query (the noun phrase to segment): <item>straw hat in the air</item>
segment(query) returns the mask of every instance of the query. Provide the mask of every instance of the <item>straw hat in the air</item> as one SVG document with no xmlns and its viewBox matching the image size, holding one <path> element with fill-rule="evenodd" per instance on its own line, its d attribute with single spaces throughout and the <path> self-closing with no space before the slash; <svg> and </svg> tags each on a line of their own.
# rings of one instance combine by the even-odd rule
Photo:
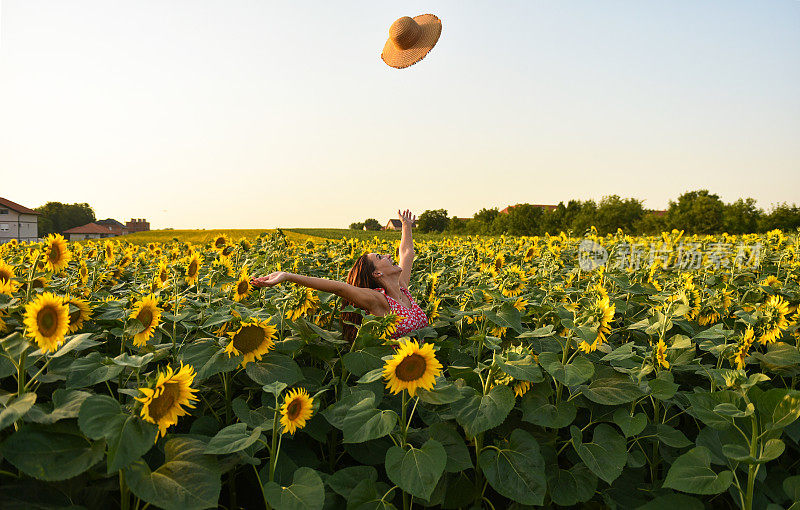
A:
<svg viewBox="0 0 800 510">
<path fill-rule="evenodd" d="M 397 68 L 403 68 L 411 66 L 424 58 L 437 42 L 441 33 L 442 27 L 440 19 L 432 14 L 423 14 L 413 18 L 409 17 L 401 17 L 392 24 L 389 30 L 389 38 L 385 44 L 381 57 L 387 65 Z"/>
</svg>

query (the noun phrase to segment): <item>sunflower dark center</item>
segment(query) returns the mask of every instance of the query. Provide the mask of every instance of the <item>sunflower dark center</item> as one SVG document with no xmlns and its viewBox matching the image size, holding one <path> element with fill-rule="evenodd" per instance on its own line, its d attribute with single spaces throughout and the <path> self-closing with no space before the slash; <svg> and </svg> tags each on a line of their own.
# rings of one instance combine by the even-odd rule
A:
<svg viewBox="0 0 800 510">
<path fill-rule="evenodd" d="M 398 379 L 405 382 L 417 380 L 425 373 L 427 365 L 425 358 L 420 355 L 415 353 L 404 358 L 397 366 L 395 370 L 395 374 Z"/>
<path fill-rule="evenodd" d="M 168 273 L 167 273 L 166 269 L 162 269 L 160 273 L 159 274 L 159 278 L 161 281 L 162 282 L 166 282 L 168 277 Z"/>
<path fill-rule="evenodd" d="M 8 282 L 11 278 L 11 276 L 10 272 L 4 269 L 0 269 L 0 282 L 4 283 Z"/>
<path fill-rule="evenodd" d="M 61 254 L 60 249 L 57 245 L 53 245 L 50 250 L 48 254 L 49 261 L 52 263 L 57 263 L 61 258 Z"/>
<path fill-rule="evenodd" d="M 43 336 L 48 337 L 53 335 L 56 331 L 58 324 L 58 317 L 56 309 L 52 306 L 45 306 L 37 313 L 37 326 Z"/>
<path fill-rule="evenodd" d="M 290 421 L 294 421 L 300 414 L 302 410 L 302 404 L 299 398 L 296 398 L 291 401 L 287 407 L 287 417 Z"/>
<path fill-rule="evenodd" d="M 222 238 L 218 238 L 215 242 L 215 247 L 218 249 L 224 247 L 225 245 L 226 244 L 224 239 Z"/>
<path fill-rule="evenodd" d="M 237 286 L 237 294 L 242 295 L 246 293 L 249 285 L 247 281 L 240 281 Z"/>
<path fill-rule="evenodd" d="M 142 323 L 145 328 L 149 328 L 153 321 L 153 317 L 152 310 L 146 307 L 140 310 L 136 318 Z"/>
<path fill-rule="evenodd" d="M 168 382 L 164 384 L 164 389 L 162 393 L 151 401 L 149 407 L 149 413 L 151 418 L 157 422 L 166 416 L 170 410 L 174 408 L 175 404 L 178 400 L 180 395 L 180 385 L 176 382 Z"/>
<path fill-rule="evenodd" d="M 249 325 L 242 328 L 233 338 L 233 344 L 236 349 L 244 355 L 257 350 L 263 342 L 265 338 L 265 331 L 260 327 L 252 325 Z"/>
<path fill-rule="evenodd" d="M 194 277 L 197 273 L 198 269 L 197 261 L 193 260 L 190 264 L 188 270 L 188 274 L 190 277 Z"/>
<path fill-rule="evenodd" d="M 45 283 L 42 279 L 38 278 L 37 278 L 32 281 L 32 288 L 43 288 L 45 287 Z"/>
</svg>

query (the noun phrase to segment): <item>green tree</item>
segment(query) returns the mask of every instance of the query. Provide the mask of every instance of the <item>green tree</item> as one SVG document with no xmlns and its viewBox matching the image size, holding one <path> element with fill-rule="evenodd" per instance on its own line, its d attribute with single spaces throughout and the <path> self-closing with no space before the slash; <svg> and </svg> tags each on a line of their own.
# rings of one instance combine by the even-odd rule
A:
<svg viewBox="0 0 800 510">
<path fill-rule="evenodd" d="M 381 230 L 382 226 L 376 219 L 372 218 L 369 218 L 365 220 L 363 224 L 366 229 L 367 230 L 372 231 L 376 231 Z"/>
<path fill-rule="evenodd" d="M 597 209 L 595 220 L 595 225 L 600 234 L 614 233 L 618 228 L 622 229 L 625 233 L 633 233 L 635 225 L 641 220 L 645 213 L 642 202 L 633 198 L 622 199 L 617 195 L 611 195 L 603 198 L 600 202 Z"/>
<path fill-rule="evenodd" d="M 499 210 L 496 208 L 487 209 L 483 208 L 474 214 L 472 219 L 468 224 L 467 229 L 470 233 L 481 234 L 489 234 L 493 232 L 494 223 L 499 214 Z"/>
<path fill-rule="evenodd" d="M 598 207 L 594 200 L 579 201 L 579 207 L 576 207 L 571 223 L 572 229 L 577 235 L 582 235 L 596 224 Z"/>
<path fill-rule="evenodd" d="M 447 228 L 449 220 L 448 221 L 447 211 L 443 209 L 439 209 L 437 210 L 427 210 L 422 213 L 419 218 L 418 225 L 420 232 L 436 232 L 441 233 Z"/>
<path fill-rule="evenodd" d="M 532 235 L 542 233 L 541 224 L 541 220 L 543 213 L 543 209 L 527 203 L 519 204 L 509 209 L 507 214 L 502 215 L 502 222 L 503 232 L 513 235 Z"/>
<path fill-rule="evenodd" d="M 354 230 L 363 230 L 364 228 L 364 223 L 362 222 L 355 222 L 350 224 L 349 229 Z"/>
<path fill-rule="evenodd" d="M 735 234 L 752 233 L 758 231 L 759 223 L 764 212 L 756 206 L 756 201 L 751 198 L 744 199 L 740 198 L 736 202 L 726 205 L 724 209 L 724 230 L 731 234 Z"/>
<path fill-rule="evenodd" d="M 800 228 L 800 209 L 797 205 L 793 204 L 791 206 L 784 202 L 784 203 L 773 205 L 769 213 L 763 215 L 760 226 L 760 230 L 765 231 L 776 229 L 780 229 L 786 231 L 791 231 Z"/>
<path fill-rule="evenodd" d="M 468 225 L 472 220 L 461 218 L 454 217 L 449 219 L 447 230 L 449 232 L 462 234 L 467 232 Z"/>
<path fill-rule="evenodd" d="M 687 192 L 679 196 L 677 202 L 670 201 L 667 215 L 669 228 L 683 229 L 690 233 L 705 234 L 711 234 L 721 232 L 724 226 L 724 219 L 725 205 L 716 194 L 712 194 L 706 189 L 695 191 Z"/>
<path fill-rule="evenodd" d="M 43 237 L 53 233 L 62 233 L 66 230 L 96 221 L 95 214 L 89 203 L 83 203 L 65 204 L 58 202 L 49 202 L 35 209 L 40 215 L 38 224 L 39 236 Z"/>
</svg>

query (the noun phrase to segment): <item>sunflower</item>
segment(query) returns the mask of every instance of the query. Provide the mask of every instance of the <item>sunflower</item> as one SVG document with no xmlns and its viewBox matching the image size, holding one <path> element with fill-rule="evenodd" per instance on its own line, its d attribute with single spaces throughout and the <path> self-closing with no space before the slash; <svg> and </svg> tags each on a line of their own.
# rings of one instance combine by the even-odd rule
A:
<svg viewBox="0 0 800 510">
<path fill-rule="evenodd" d="M 224 234 L 216 236 L 215 237 L 212 242 L 213 249 L 221 253 L 226 247 L 230 245 L 230 241 L 228 237 Z"/>
<path fill-rule="evenodd" d="M 755 339 L 754 331 L 752 327 L 748 326 L 734 355 L 733 360 L 736 365 L 736 368 L 740 370 L 745 368 L 746 362 L 746 358 L 748 357 L 749 351 Z"/>
<path fill-rule="evenodd" d="M 781 333 L 789 327 L 789 322 L 787 318 L 789 311 L 788 303 L 781 298 L 781 296 L 772 296 L 760 307 L 761 315 L 759 322 L 759 332 L 760 330 L 759 342 L 763 344 L 774 343 Z"/>
<path fill-rule="evenodd" d="M 615 312 L 615 305 L 611 305 L 608 298 L 597 298 L 589 310 L 591 323 L 597 326 L 597 338 L 590 344 L 583 340 L 578 347 L 585 352 L 592 352 L 603 343 L 610 332 L 610 323 L 613 319 Z"/>
<path fill-rule="evenodd" d="M 89 272 L 88 267 L 85 261 L 81 259 L 79 266 L 78 275 L 82 284 L 85 285 L 88 281 Z"/>
<path fill-rule="evenodd" d="M 54 273 L 60 273 L 68 264 L 73 254 L 68 250 L 67 241 L 59 234 L 50 234 L 44 239 L 45 247 L 45 252 L 46 268 Z"/>
<path fill-rule="evenodd" d="M 378 328 L 379 338 L 384 339 L 389 339 L 396 333 L 397 327 L 406 317 L 391 311 L 378 320 L 380 324 Z"/>
<path fill-rule="evenodd" d="M 302 429 L 306 424 L 306 420 L 310 419 L 313 413 L 313 398 L 309 396 L 306 390 L 303 388 L 289 391 L 285 397 L 284 402 L 280 410 L 281 414 L 280 423 L 285 434 L 287 432 L 293 435 L 297 429 Z"/>
<path fill-rule="evenodd" d="M 69 307 L 63 303 L 63 299 L 46 291 L 25 307 L 25 316 L 24 323 L 26 327 L 26 334 L 30 337 L 35 339 L 38 346 L 45 352 L 55 352 L 62 343 L 69 328 Z"/>
<path fill-rule="evenodd" d="M 524 313 L 529 303 L 528 301 L 521 298 L 517 298 L 513 304 L 514 308 L 523 313 Z"/>
<path fill-rule="evenodd" d="M 181 361 L 181 368 L 174 374 L 171 367 L 167 367 L 166 373 L 159 373 L 156 383 L 154 388 L 138 388 L 145 397 L 135 397 L 135 399 L 143 404 L 140 414 L 143 420 L 158 425 L 159 431 L 155 439 L 166 434 L 166 430 L 171 426 L 177 424 L 178 417 L 188 414 L 183 407 L 194 408 L 193 402 L 199 399 L 193 394 L 199 390 L 190 388 L 196 373 L 191 365 L 184 365 Z"/>
<path fill-rule="evenodd" d="M 158 266 L 155 273 L 153 282 L 158 289 L 163 288 L 169 278 L 169 270 L 166 261 L 162 260 L 158 262 Z"/>
<path fill-rule="evenodd" d="M 232 262 L 229 257 L 224 256 L 220 253 L 217 257 L 212 263 L 212 267 L 213 266 L 222 273 L 228 276 L 232 276 L 234 271 Z"/>
<path fill-rule="evenodd" d="M 442 365 L 437 361 L 433 349 L 433 344 L 425 343 L 420 347 L 416 340 L 400 341 L 398 352 L 384 364 L 383 377 L 387 379 L 386 386 L 394 395 L 406 389 L 411 397 L 415 396 L 417 388 L 432 389 L 435 383 L 435 378 L 442 372 Z"/>
<path fill-rule="evenodd" d="M 666 345 L 661 338 L 656 345 L 655 356 L 658 363 L 661 366 L 668 369 L 670 365 L 666 358 Z"/>
<path fill-rule="evenodd" d="M 113 241 L 105 241 L 104 246 L 104 253 L 106 261 L 109 261 L 113 259 L 115 255 L 115 249 Z"/>
<path fill-rule="evenodd" d="M 495 270 L 499 270 L 504 267 L 504 266 L 506 262 L 505 254 L 503 252 L 499 252 L 492 262 L 493 269 Z"/>
<path fill-rule="evenodd" d="M 185 261 L 186 267 L 186 272 L 185 279 L 188 285 L 196 284 L 198 280 L 199 270 L 202 264 L 199 254 L 195 253 L 191 253 Z"/>
<path fill-rule="evenodd" d="M 126 251 L 123 256 L 124 257 L 121 257 L 117 264 L 118 269 L 123 269 L 125 268 L 133 262 L 133 259 L 132 254 Z"/>
<path fill-rule="evenodd" d="M 277 329 L 267 321 L 255 319 L 251 319 L 241 323 L 240 328 L 234 332 L 226 333 L 232 338 L 225 350 L 229 356 L 233 356 L 244 355 L 240 366 L 244 368 L 247 363 L 256 360 L 261 360 L 261 357 L 274 347 L 274 339 L 277 332 Z"/>
<path fill-rule="evenodd" d="M 301 316 L 308 312 L 315 310 L 319 304 L 319 299 L 315 293 L 309 288 L 299 286 L 295 286 L 292 290 L 287 298 L 286 311 L 285 317 L 290 320 L 294 321 Z"/>
<path fill-rule="evenodd" d="M 0 294 L 6 294 L 10 295 L 16 291 L 18 284 L 14 280 L 15 275 L 13 266 L 7 264 L 0 259 Z"/>
<path fill-rule="evenodd" d="M 80 298 L 71 296 L 68 293 L 64 298 L 64 302 L 67 306 L 71 305 L 77 309 L 73 312 L 69 312 L 69 333 L 74 333 L 81 329 L 85 321 L 89 319 L 92 313 L 91 308 L 87 302 Z"/>
<path fill-rule="evenodd" d="M 775 289 L 779 289 L 783 286 L 779 279 L 773 275 L 769 275 L 768 277 L 758 283 L 761 286 L 766 286 L 771 287 Z"/>
<path fill-rule="evenodd" d="M 429 303 L 428 310 L 428 314 L 430 319 L 434 319 L 440 317 L 439 309 L 441 305 L 441 298 L 433 296 Z"/>
<path fill-rule="evenodd" d="M 520 381 L 516 381 L 511 385 L 516 397 L 521 397 L 530 390 L 531 386 L 531 381 L 524 381 L 518 380 Z"/>
<path fill-rule="evenodd" d="M 241 269 L 238 280 L 235 285 L 234 298 L 233 296 L 234 301 L 238 302 L 243 300 L 247 296 L 251 289 L 250 282 L 250 277 L 245 269 Z"/>
<path fill-rule="evenodd" d="M 515 297 L 522 293 L 527 282 L 527 275 L 516 265 L 509 265 L 504 268 L 503 280 L 501 288 L 501 293 L 507 297 Z"/>
<path fill-rule="evenodd" d="M 135 335 L 133 339 L 134 345 L 138 347 L 144 346 L 148 340 L 152 337 L 159 323 L 162 311 L 159 307 L 157 299 L 153 294 L 149 294 L 136 303 L 129 318 L 138 320 L 143 325 L 144 329 Z"/>
</svg>

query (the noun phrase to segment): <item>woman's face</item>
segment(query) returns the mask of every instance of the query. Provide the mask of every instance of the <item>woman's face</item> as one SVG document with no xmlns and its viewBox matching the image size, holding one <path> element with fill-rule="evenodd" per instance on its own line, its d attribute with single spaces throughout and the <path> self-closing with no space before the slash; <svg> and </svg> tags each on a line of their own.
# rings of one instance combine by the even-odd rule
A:
<svg viewBox="0 0 800 510">
<path fill-rule="evenodd" d="M 395 264 L 391 256 L 386 254 L 371 253 L 367 256 L 373 264 L 374 268 L 373 275 L 379 278 L 383 276 L 402 273 L 402 269 Z M 380 272 L 381 276 L 376 275 Z"/>
</svg>

